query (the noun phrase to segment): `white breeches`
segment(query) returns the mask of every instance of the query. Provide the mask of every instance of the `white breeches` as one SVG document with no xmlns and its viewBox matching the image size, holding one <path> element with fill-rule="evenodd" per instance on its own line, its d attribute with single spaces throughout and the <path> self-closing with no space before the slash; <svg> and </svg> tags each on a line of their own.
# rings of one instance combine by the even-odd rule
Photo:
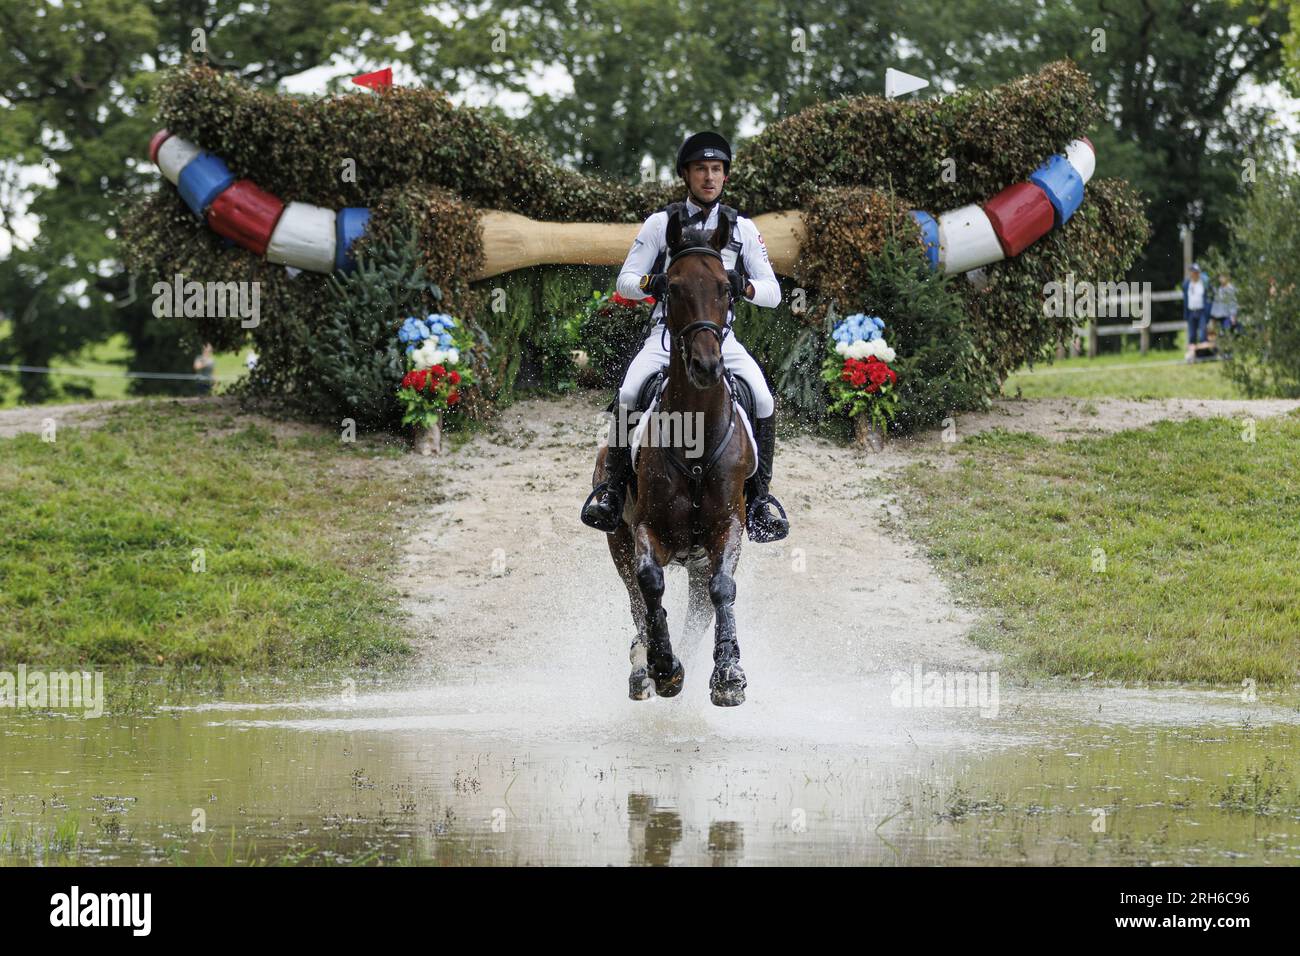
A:
<svg viewBox="0 0 1300 956">
<path fill-rule="evenodd" d="M 668 340 L 662 323 L 657 323 L 647 338 L 641 350 L 631 363 L 619 391 L 619 403 L 630 409 L 634 407 L 639 391 L 645 380 L 661 367 L 669 364 L 669 354 L 664 347 Z M 723 343 L 722 354 L 725 367 L 741 378 L 750 386 L 754 393 L 756 418 L 766 418 L 774 414 L 774 399 L 758 364 L 733 334 L 728 334 Z"/>
</svg>

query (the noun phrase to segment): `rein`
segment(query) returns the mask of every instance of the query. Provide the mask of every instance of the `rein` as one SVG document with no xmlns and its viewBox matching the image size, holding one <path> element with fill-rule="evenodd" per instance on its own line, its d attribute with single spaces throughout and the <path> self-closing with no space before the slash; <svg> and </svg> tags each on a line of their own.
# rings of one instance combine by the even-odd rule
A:
<svg viewBox="0 0 1300 956">
<path fill-rule="evenodd" d="M 702 529 L 698 517 L 706 477 L 722 456 L 736 430 L 738 403 L 730 372 L 724 370 L 724 380 L 730 400 L 730 414 L 726 432 L 703 464 L 685 465 L 668 446 L 659 447 L 667 461 L 689 484 L 692 507 L 692 545 L 700 543 Z M 722 326 L 707 320 L 697 320 L 671 334 L 680 344 L 684 369 L 688 359 L 688 348 L 692 335 L 706 331 L 717 337 L 720 349 L 731 328 L 730 323 L 724 322 Z M 675 258 L 691 254 L 709 255 L 722 263 L 722 256 L 717 250 L 706 246 L 694 246 L 681 250 Z M 669 380 L 666 375 L 655 402 L 660 402 Z M 670 315 L 668 295 L 664 294 L 665 321 Z M 732 311 L 732 298 L 729 289 L 728 316 Z M 670 335 L 666 320 L 662 336 Z M 664 351 L 670 351 L 670 346 L 666 346 Z"/>
</svg>

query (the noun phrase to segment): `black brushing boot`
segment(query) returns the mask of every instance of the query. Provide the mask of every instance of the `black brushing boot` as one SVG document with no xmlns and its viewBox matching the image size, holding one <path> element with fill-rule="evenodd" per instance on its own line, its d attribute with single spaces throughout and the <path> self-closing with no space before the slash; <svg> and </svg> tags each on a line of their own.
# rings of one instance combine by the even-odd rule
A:
<svg viewBox="0 0 1300 956">
<path fill-rule="evenodd" d="M 781 540 L 788 535 L 789 524 L 782 506 L 768 491 L 772 471 L 775 442 L 775 412 L 772 416 L 754 421 L 754 436 L 758 447 L 759 459 L 756 471 L 746 482 L 747 531 L 751 541 L 759 543 Z M 773 513 L 768 506 L 773 506 L 779 511 L 779 515 Z"/>
<path fill-rule="evenodd" d="M 595 487 L 584 503 L 580 519 L 584 524 L 607 533 L 615 533 L 621 521 L 627 484 L 632 472 L 630 447 L 623 445 L 610 445 L 606 460 L 606 479 Z"/>
</svg>

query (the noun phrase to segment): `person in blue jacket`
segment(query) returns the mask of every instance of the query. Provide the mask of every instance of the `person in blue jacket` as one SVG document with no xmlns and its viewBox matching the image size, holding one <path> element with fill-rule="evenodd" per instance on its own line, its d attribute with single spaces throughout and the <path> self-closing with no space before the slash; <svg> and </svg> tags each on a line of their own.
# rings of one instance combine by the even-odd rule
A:
<svg viewBox="0 0 1300 956">
<path fill-rule="evenodd" d="M 1236 288 L 1231 282 L 1227 273 L 1220 273 L 1218 278 L 1219 282 L 1218 286 L 1214 288 L 1210 313 L 1211 319 L 1218 320 L 1220 328 L 1220 335 L 1238 330 L 1237 313 L 1238 309 Z"/>
</svg>

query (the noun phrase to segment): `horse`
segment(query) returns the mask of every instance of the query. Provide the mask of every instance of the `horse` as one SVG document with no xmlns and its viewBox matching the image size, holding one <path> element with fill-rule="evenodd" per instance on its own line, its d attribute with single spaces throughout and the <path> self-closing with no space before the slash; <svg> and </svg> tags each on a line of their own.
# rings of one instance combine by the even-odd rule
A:
<svg viewBox="0 0 1300 956">
<path fill-rule="evenodd" d="M 722 342 L 730 330 L 731 292 L 721 254 L 730 239 L 730 224 L 721 216 L 710 238 L 695 229 L 684 234 L 679 215 L 668 222 L 667 241 L 670 258 L 665 320 L 670 358 L 656 411 L 664 416 L 647 424 L 693 416 L 703 451 L 695 460 L 683 459 L 670 443 L 644 443 L 638 450 L 634 483 L 625 499 L 622 523 L 607 539 L 612 559 L 627 589 L 637 632 L 630 649 L 629 697 L 634 700 L 676 696 L 682 689 L 685 668 L 673 651 L 664 606 L 665 568 L 672 562 L 688 568 L 689 590 L 686 631 L 693 644 L 714 619 L 714 665 L 709 684 L 712 704 L 736 707 L 745 700 L 746 677 L 742 669 L 733 608 L 736 594 L 735 577 L 744 527 L 744 483 L 756 465 L 755 451 L 746 437 L 737 400 L 722 360 Z M 593 486 L 603 480 L 607 445 L 598 450 Z"/>
</svg>

